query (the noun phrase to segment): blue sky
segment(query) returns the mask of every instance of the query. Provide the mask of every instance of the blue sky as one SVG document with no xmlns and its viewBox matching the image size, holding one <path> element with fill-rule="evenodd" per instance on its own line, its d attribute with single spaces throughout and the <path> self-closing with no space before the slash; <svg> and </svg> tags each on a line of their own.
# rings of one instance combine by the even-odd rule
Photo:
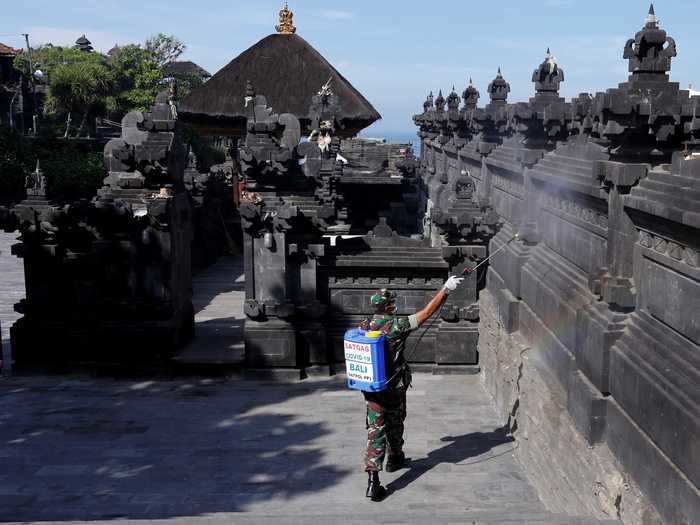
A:
<svg viewBox="0 0 700 525">
<path fill-rule="evenodd" d="M 460 94 L 471 75 L 482 94 L 481 104 L 485 103 L 485 89 L 500 65 L 512 88 L 510 101 L 527 100 L 534 90 L 530 78 L 549 45 L 567 74 L 561 93 L 568 98 L 583 92 L 601 91 L 627 79 L 626 62 L 622 60 L 623 43 L 642 27 L 648 8 L 648 0 L 504 0 L 478 3 L 467 0 L 420 1 L 372 0 L 289 0 L 299 34 L 312 44 L 374 104 L 384 118 L 370 130 L 375 134 L 413 131 L 411 116 L 419 111 L 428 91 L 456 87 Z M 141 42 L 157 31 L 176 35 L 189 46 L 184 58 L 193 60 L 213 73 L 274 29 L 281 1 L 277 0 L 117 0 L 33 0 L 29 2 L 9 2 L 0 21 L 0 42 L 18 47 L 23 44 L 19 33 L 29 32 L 35 43 L 70 44 L 84 32 L 100 50 L 106 51 L 116 43 Z M 700 85 L 700 0 L 660 0 L 654 4 L 661 24 L 677 42 L 679 55 L 674 62 L 672 78 L 686 88 L 689 83 Z"/>
</svg>

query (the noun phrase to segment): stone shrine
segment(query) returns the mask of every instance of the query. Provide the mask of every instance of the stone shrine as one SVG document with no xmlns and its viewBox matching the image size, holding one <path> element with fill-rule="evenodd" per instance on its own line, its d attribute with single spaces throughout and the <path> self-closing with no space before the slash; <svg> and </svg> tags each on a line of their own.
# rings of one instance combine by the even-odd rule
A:
<svg viewBox="0 0 700 525">
<path fill-rule="evenodd" d="M 352 137 L 381 116 L 358 91 L 296 33 L 287 6 L 280 13 L 278 31 L 244 52 L 181 103 L 178 113 L 185 123 L 207 133 L 225 133 L 239 146 L 231 152 L 241 177 L 241 214 L 246 275 L 246 363 L 252 367 L 331 368 L 343 361 L 342 335 L 371 312 L 369 297 L 378 288 L 389 286 L 399 292 L 402 313 L 410 314 L 425 303 L 451 272 L 463 272 L 469 262 L 485 256 L 488 240 L 495 232 L 495 214 L 470 202 L 475 183 L 458 173 L 445 182 L 444 203 L 450 202 L 439 232 L 426 234 L 426 207 L 439 198 L 428 199 L 429 192 L 416 172 L 418 162 L 407 147 Z M 468 276 L 469 284 L 454 295 L 411 358 L 427 365 L 478 365 L 476 346 L 478 330 L 477 274 Z M 441 112 L 445 138 L 465 130 L 448 130 L 448 118 L 457 123 L 458 94 L 450 94 L 448 112 Z M 450 238 L 450 243 L 441 241 L 440 234 Z"/>
<path fill-rule="evenodd" d="M 13 246 L 13 253 L 25 260 L 26 297 L 15 307 L 23 316 L 11 329 L 13 355 L 18 364 L 73 362 L 77 361 L 144 362 L 173 351 L 191 336 L 193 331 L 193 313 L 191 296 L 190 244 L 192 240 L 190 203 L 183 184 L 184 150 L 165 93 L 159 96 L 150 112 L 133 112 L 123 117 L 121 138 L 111 140 L 105 148 L 104 158 L 108 175 L 94 200 L 61 204 L 52 202 L 46 188 L 50 173 L 44 175 L 39 168 L 27 178 L 27 198 L 12 209 L 12 221 L 6 221 L 8 230 L 19 228 L 21 243 Z"/>
</svg>

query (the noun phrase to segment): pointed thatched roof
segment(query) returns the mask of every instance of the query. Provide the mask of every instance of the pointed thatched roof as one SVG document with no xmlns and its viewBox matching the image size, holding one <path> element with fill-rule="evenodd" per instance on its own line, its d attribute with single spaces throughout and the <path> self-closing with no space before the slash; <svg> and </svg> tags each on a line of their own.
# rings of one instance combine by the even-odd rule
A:
<svg viewBox="0 0 700 525">
<path fill-rule="evenodd" d="M 166 64 L 162 67 L 162 72 L 165 77 L 181 75 L 189 75 L 199 77 L 203 79 L 207 79 L 211 77 L 211 74 L 199 65 L 191 61 L 173 61 Z"/>
<path fill-rule="evenodd" d="M 276 113 L 291 113 L 302 119 L 302 125 L 309 126 L 308 113 L 312 98 L 328 80 L 332 79 L 331 89 L 338 96 L 341 109 L 338 118 L 346 133 L 356 133 L 381 118 L 375 108 L 319 53 L 307 41 L 295 34 L 272 34 L 245 51 L 217 73 L 202 86 L 196 89 L 180 103 L 178 113 L 182 119 L 195 125 L 205 132 L 235 135 L 245 129 L 245 115 L 244 100 L 247 80 L 251 82 L 257 94 L 264 95 Z"/>
</svg>

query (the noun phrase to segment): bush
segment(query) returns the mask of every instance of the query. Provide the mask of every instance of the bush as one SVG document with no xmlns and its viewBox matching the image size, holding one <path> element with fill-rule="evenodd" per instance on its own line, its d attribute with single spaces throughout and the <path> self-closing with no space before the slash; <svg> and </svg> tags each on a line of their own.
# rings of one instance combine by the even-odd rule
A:
<svg viewBox="0 0 700 525">
<path fill-rule="evenodd" d="M 25 172 L 24 167 L 24 160 L 26 156 L 23 141 L 19 135 L 13 132 L 8 129 L 0 128 L 0 204 L 5 204 L 17 200 L 23 192 Z"/>
<path fill-rule="evenodd" d="M 40 161 L 41 169 L 47 177 L 47 182 L 52 198 L 69 201 L 84 198 L 91 198 L 102 184 L 105 174 L 102 157 L 102 153 L 94 152 L 71 141 L 53 138 L 26 138 L 8 129 L 0 129 L 0 202 L 8 203 L 17 201 L 24 198 L 24 177 L 35 169 L 37 160 Z"/>
</svg>

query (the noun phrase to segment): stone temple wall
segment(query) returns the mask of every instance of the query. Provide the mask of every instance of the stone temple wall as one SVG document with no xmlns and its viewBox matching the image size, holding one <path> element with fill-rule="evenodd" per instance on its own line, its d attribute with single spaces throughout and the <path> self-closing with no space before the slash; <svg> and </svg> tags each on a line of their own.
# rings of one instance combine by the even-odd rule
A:
<svg viewBox="0 0 700 525">
<path fill-rule="evenodd" d="M 533 75 L 537 93 L 528 103 L 506 104 L 509 86 L 500 73 L 489 87 L 490 105 L 476 109 L 471 85 L 464 94 L 464 109 L 445 112 L 443 97 L 427 100 L 422 114 L 415 116 L 422 140 L 420 174 L 433 189 L 449 180 L 449 166 L 456 165 L 476 183 L 475 203 L 498 214 L 500 228 L 488 247 L 493 256 L 480 298 L 479 353 L 485 381 L 519 441 L 518 456 L 529 467 L 543 500 L 558 512 L 588 511 L 600 516 L 618 516 L 626 523 L 691 524 L 700 516 L 700 271 L 700 154 L 696 152 L 699 100 L 669 81 L 670 62 L 676 51 L 675 43 L 661 28 L 651 12 L 643 29 L 627 45 L 623 54 L 630 62 L 630 81 L 595 96 L 584 94 L 568 102 L 557 96 L 564 73 L 550 53 Z"/>
</svg>

